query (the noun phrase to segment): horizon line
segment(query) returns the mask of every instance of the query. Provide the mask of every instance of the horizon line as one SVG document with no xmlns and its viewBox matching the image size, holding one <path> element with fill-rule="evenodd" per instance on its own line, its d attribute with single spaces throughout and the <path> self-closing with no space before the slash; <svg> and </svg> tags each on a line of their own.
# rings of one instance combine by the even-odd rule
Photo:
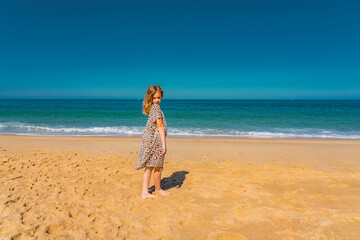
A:
<svg viewBox="0 0 360 240">
<path fill-rule="evenodd" d="M 170 99 L 164 99 L 162 100 L 178 101 L 176 100 L 195 101 L 359 101 L 360 99 L 286 99 L 269 99 L 271 98 L 265 99 L 260 99 L 262 98 L 254 99 L 237 99 L 233 98 L 225 99 L 220 98 L 218 99 L 192 99 L 190 98 L 188 99 L 172 98 Z M 0 100 L 132 100 L 139 101 L 144 99 L 142 98 L 0 98 Z"/>
</svg>

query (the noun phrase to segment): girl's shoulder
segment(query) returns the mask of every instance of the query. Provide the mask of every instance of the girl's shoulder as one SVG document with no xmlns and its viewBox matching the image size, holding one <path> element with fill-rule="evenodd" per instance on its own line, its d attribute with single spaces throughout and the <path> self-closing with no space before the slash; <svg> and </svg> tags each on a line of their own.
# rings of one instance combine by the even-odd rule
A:
<svg viewBox="0 0 360 240">
<path fill-rule="evenodd" d="M 152 104 L 151 109 L 160 110 L 161 110 L 159 104 Z"/>
</svg>

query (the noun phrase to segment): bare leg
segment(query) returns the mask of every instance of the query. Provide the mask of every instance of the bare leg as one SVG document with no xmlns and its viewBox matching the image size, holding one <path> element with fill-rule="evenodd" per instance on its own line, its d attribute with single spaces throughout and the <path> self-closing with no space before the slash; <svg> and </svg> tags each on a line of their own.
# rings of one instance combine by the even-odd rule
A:
<svg viewBox="0 0 360 240">
<path fill-rule="evenodd" d="M 161 167 L 156 167 L 154 173 L 155 192 L 159 193 L 164 196 L 167 196 L 171 194 L 172 193 L 162 190 L 160 185 L 161 181 L 161 173 L 163 168 Z"/>
<path fill-rule="evenodd" d="M 143 184 L 142 197 L 143 199 L 148 198 L 156 197 L 148 192 L 149 183 L 150 181 L 151 173 L 153 169 L 153 167 L 146 167 L 144 171 L 143 180 Z"/>
</svg>

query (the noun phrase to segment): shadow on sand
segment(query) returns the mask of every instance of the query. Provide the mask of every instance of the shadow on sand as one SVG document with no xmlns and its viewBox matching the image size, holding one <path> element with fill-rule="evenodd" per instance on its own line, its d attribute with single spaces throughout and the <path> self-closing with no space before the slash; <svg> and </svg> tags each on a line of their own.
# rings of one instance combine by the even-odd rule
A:
<svg viewBox="0 0 360 240">
<path fill-rule="evenodd" d="M 178 171 L 174 173 L 169 177 L 165 178 L 162 179 L 160 184 L 162 189 L 165 190 L 167 190 L 175 187 L 180 188 L 185 180 L 185 175 L 189 173 L 188 171 Z M 155 190 L 155 186 L 153 185 L 148 189 L 150 193 L 154 192 Z"/>
</svg>

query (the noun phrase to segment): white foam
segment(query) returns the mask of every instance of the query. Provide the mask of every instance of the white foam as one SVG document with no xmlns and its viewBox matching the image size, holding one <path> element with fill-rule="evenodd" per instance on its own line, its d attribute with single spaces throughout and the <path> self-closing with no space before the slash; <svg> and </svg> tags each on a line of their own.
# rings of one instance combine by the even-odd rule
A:
<svg viewBox="0 0 360 240">
<path fill-rule="evenodd" d="M 223 138 L 274 138 L 289 139 L 293 138 L 318 139 L 360 139 L 360 132 L 337 132 L 326 129 L 313 129 L 309 128 L 299 129 L 275 129 L 272 131 L 246 131 L 226 130 L 212 129 L 190 128 L 178 128 L 170 127 L 168 133 L 168 137 L 200 137 Z M 15 122 L 0 123 L 0 133 L 22 135 L 54 135 L 99 136 L 142 136 L 144 130 L 144 126 L 118 126 L 96 127 L 60 127 L 40 126 Z"/>
</svg>

